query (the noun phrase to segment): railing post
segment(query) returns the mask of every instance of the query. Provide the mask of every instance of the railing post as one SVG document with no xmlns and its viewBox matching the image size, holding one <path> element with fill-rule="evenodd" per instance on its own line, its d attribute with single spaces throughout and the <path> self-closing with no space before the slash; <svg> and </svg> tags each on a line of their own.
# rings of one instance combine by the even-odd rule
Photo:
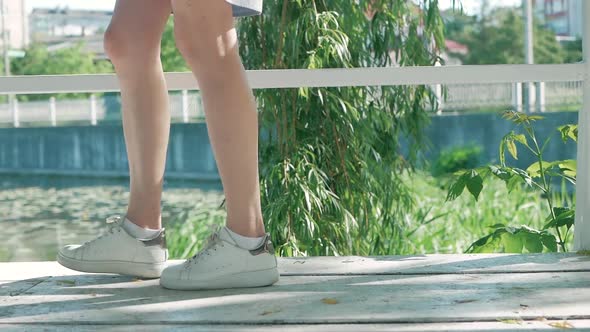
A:
<svg viewBox="0 0 590 332">
<path fill-rule="evenodd" d="M 516 112 L 522 112 L 523 110 L 523 84 L 520 82 L 515 82 L 517 83 L 513 83 L 513 105 Z"/>
<path fill-rule="evenodd" d="M 546 97 L 545 91 L 546 83 L 544 82 L 538 82 L 537 84 L 536 97 L 536 101 L 537 109 L 536 107 L 537 112 L 542 113 L 544 113 L 546 109 L 545 101 Z"/>
<path fill-rule="evenodd" d="M 12 110 L 13 120 L 13 126 L 16 128 L 20 127 L 19 107 L 18 100 L 16 97 L 11 95 L 10 97 Z"/>
<path fill-rule="evenodd" d="M 50 112 L 51 124 L 54 128 L 57 124 L 56 107 L 56 98 L 54 97 L 50 97 L 49 102 Z"/>
<path fill-rule="evenodd" d="M 188 91 L 186 90 L 182 90 L 182 109 L 183 121 L 184 123 L 188 123 L 189 121 L 189 100 Z"/>
<path fill-rule="evenodd" d="M 590 117 L 590 18 L 590 1 L 583 1 L 583 19 L 584 67 L 584 93 L 583 106 L 579 113 L 577 168 L 576 203 L 576 215 L 574 231 L 574 251 L 585 250 L 590 250 L 590 175 L 589 171 L 590 161 L 590 137 L 589 133 Z"/>
<path fill-rule="evenodd" d="M 98 125 L 97 124 L 97 104 L 96 97 L 93 93 L 90 97 L 91 116 L 91 124 L 94 126 Z"/>
</svg>

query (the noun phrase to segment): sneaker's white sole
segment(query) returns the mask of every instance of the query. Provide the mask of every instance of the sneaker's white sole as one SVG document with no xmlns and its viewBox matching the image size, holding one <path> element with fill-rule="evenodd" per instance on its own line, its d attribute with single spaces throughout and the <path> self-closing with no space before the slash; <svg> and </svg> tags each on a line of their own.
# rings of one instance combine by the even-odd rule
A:
<svg viewBox="0 0 590 332">
<path fill-rule="evenodd" d="M 92 273 L 110 273 L 128 275 L 144 278 L 159 278 L 167 265 L 167 262 L 159 263 L 146 263 L 117 261 L 86 261 L 69 258 L 64 256 L 59 253 L 56 260 L 62 265 L 73 270 Z"/>
<path fill-rule="evenodd" d="M 238 273 L 214 278 L 211 280 L 182 280 L 166 278 L 160 278 L 160 285 L 165 288 L 179 290 L 207 290 L 218 289 L 241 288 L 262 287 L 271 285 L 275 283 L 279 280 L 279 275 L 277 267 L 270 269 Z"/>
</svg>

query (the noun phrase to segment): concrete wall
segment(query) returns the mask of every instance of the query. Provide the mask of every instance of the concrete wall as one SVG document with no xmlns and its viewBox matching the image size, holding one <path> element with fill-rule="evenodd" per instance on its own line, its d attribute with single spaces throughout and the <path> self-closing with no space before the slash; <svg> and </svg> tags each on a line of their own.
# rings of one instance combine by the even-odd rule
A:
<svg viewBox="0 0 590 332">
<path fill-rule="evenodd" d="M 73 175 L 107 177 L 126 177 L 128 167 L 122 127 L 118 125 L 102 125 L 97 127 L 88 126 L 72 127 L 0 129 L 0 173 L 9 174 L 34 174 Z M 482 163 L 498 162 L 498 145 L 504 135 L 514 129 L 515 125 L 496 114 L 454 115 L 433 116 L 431 125 L 426 129 L 426 134 L 431 143 L 431 148 L 424 153 L 428 159 L 434 159 L 443 149 L 470 144 L 476 144 L 483 147 L 484 153 Z M 208 140 L 206 125 L 202 123 L 172 124 L 167 161 L 167 179 L 219 180 L 212 151 Z M 576 145 L 573 143 L 563 144 L 556 129 L 560 125 L 577 123 L 577 112 L 543 114 L 546 118 L 535 125 L 540 143 L 544 141 L 548 134 L 553 134 L 553 139 L 546 152 L 545 160 L 572 159 L 576 158 Z M 522 167 L 527 167 L 535 160 L 522 148 L 519 160 L 510 163 Z"/>
<path fill-rule="evenodd" d="M 76 175 L 107 177 L 128 176 L 128 166 L 122 126 L 118 125 L 102 125 L 97 127 L 87 126 L 73 127 L 0 129 L 0 173 Z M 200 123 L 194 124 L 174 124 L 171 130 L 166 172 L 172 178 L 196 178 L 200 180 L 218 180 L 213 154 L 207 136 L 206 126 Z"/>
<path fill-rule="evenodd" d="M 432 145 L 424 155 L 431 161 L 444 149 L 456 146 L 463 146 L 471 144 L 480 145 L 483 149 L 482 163 L 499 163 L 499 144 L 504 136 L 513 130 L 518 133 L 522 132 L 513 122 L 503 119 L 499 114 L 484 114 L 462 115 L 458 116 L 446 115 L 433 117 L 431 125 L 427 128 L 426 133 Z M 576 143 L 569 141 L 566 145 L 561 139 L 561 134 L 556 130 L 559 126 L 578 123 L 578 112 L 561 112 L 559 113 L 546 113 L 542 114 L 545 118 L 533 124 L 540 146 L 544 143 L 545 139 L 551 135 L 552 138 L 544 153 L 544 159 L 548 161 L 570 159 L 576 159 Z M 513 160 L 507 152 L 507 163 L 522 168 L 527 167 L 535 161 L 530 152 L 519 146 L 519 160 Z"/>
</svg>

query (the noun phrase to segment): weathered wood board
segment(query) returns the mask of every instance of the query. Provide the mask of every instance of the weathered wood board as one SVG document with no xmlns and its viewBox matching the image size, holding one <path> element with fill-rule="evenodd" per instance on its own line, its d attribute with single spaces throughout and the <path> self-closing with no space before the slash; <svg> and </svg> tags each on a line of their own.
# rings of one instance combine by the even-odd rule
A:
<svg viewBox="0 0 590 332">
<path fill-rule="evenodd" d="M 549 254 L 549 256 L 523 255 L 438 255 L 379 257 L 334 257 L 281 259 L 281 280 L 276 286 L 262 288 L 207 291 L 173 291 L 160 288 L 158 279 L 139 280 L 132 277 L 104 274 L 85 274 L 66 269 L 53 262 L 23 263 L 0 263 L 0 312 L 0 329 L 50 330 L 64 327 L 90 331 L 110 327 L 119 331 L 134 330 L 139 323 L 144 331 L 163 329 L 202 331 L 271 331 L 280 326 L 281 331 L 386 331 L 453 331 L 547 329 L 554 323 L 581 329 L 590 329 L 590 257 L 572 254 Z"/>
</svg>

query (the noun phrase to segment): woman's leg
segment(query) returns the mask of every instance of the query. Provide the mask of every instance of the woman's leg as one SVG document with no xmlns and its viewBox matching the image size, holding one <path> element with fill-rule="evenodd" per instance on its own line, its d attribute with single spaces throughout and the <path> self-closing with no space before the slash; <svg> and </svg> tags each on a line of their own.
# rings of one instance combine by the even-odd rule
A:
<svg viewBox="0 0 590 332">
<path fill-rule="evenodd" d="M 175 24 L 175 33 L 177 45 L 198 80 L 204 104 L 210 139 L 213 147 L 224 189 L 228 214 L 227 227 L 236 233 L 248 237 L 259 237 L 265 234 L 260 205 L 260 197 L 258 163 L 258 130 L 256 104 L 250 87 L 247 81 L 244 68 L 238 53 L 237 36 L 232 15 L 231 6 L 223 0 L 172 0 Z"/>
<path fill-rule="evenodd" d="M 170 0 L 117 0 L 114 15 L 105 35 L 105 48 L 115 68 L 121 87 L 124 132 L 130 171 L 130 197 L 127 216 L 133 223 L 145 228 L 161 229 L 161 214 L 160 205 L 170 123 L 170 116 L 168 110 L 168 95 L 160 59 L 161 36 L 171 12 Z"/>
</svg>

